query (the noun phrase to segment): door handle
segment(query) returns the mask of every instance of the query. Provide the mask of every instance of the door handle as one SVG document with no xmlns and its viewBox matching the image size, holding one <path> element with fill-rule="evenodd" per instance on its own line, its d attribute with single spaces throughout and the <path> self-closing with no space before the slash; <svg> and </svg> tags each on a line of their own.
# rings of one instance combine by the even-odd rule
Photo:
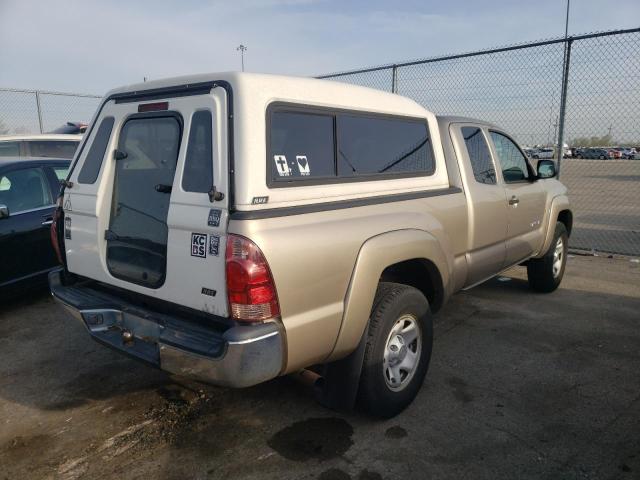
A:
<svg viewBox="0 0 640 480">
<path fill-rule="evenodd" d="M 52 225 L 53 221 L 52 217 L 47 219 L 46 219 L 40 224 L 43 226 L 47 226 Z"/>
<path fill-rule="evenodd" d="M 511 206 L 517 206 L 519 202 L 519 200 L 514 194 L 509 201 L 508 204 Z"/>
</svg>

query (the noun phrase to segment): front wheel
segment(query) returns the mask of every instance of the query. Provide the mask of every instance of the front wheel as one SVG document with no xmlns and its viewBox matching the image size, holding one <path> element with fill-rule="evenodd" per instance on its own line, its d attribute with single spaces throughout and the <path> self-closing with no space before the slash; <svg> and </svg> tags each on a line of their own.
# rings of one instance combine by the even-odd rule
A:
<svg viewBox="0 0 640 480">
<path fill-rule="evenodd" d="M 369 323 L 363 364 L 358 393 L 358 402 L 362 409 L 374 416 L 389 418 L 398 414 L 411 403 L 419 391 L 427 371 L 431 355 L 433 331 L 432 320 L 428 302 L 424 295 L 417 289 L 406 285 L 386 282 L 381 282 L 377 291 Z"/>
<path fill-rule="evenodd" d="M 554 238 L 549 248 L 543 257 L 527 261 L 527 270 L 529 285 L 533 290 L 544 293 L 548 293 L 557 289 L 561 282 L 563 277 L 566 265 L 568 241 L 568 234 L 565 226 L 562 222 L 557 222 L 555 227 Z"/>
</svg>

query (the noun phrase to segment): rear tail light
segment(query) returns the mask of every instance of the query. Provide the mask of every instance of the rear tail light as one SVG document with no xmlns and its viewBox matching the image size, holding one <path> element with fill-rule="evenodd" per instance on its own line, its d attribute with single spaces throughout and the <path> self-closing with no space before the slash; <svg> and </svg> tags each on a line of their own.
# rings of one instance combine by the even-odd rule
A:
<svg viewBox="0 0 640 480">
<path fill-rule="evenodd" d="M 63 214 L 62 203 L 62 196 L 60 196 L 58 200 L 58 204 L 53 216 L 53 220 L 50 229 L 50 236 L 52 245 L 59 263 L 64 264 L 59 241 L 58 232 L 58 223 L 62 224 L 60 220 Z"/>
<path fill-rule="evenodd" d="M 227 239 L 226 256 L 226 279 L 229 304 L 232 318 L 242 321 L 253 322 L 264 321 L 279 315 L 280 311 L 275 284 L 267 262 L 261 250 L 250 240 L 240 236 L 229 234 Z"/>
</svg>

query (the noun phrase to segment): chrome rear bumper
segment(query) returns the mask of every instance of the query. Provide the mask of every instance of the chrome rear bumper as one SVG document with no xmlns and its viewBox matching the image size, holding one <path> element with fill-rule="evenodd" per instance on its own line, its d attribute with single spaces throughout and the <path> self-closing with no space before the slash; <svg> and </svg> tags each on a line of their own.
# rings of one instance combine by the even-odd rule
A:
<svg viewBox="0 0 640 480">
<path fill-rule="evenodd" d="M 257 325 L 239 326 L 223 329 L 192 323 L 184 319 L 132 305 L 121 299 L 83 285 L 63 286 L 61 279 L 62 272 L 58 270 L 50 273 L 49 280 L 52 296 L 73 316 L 81 322 L 96 341 L 174 374 L 188 377 L 217 385 L 233 387 L 245 387 L 257 384 L 278 376 L 283 369 L 283 334 L 280 325 L 274 322 Z"/>
</svg>

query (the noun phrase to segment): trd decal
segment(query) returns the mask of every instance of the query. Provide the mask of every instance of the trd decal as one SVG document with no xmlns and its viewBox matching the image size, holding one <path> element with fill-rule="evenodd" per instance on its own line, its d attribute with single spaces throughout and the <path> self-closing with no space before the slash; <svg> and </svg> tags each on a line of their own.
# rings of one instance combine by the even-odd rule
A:
<svg viewBox="0 0 640 480">
<path fill-rule="evenodd" d="M 191 238 L 191 256 L 197 257 L 206 258 L 206 253 L 207 235 L 198 233 L 192 233 Z"/>
<path fill-rule="evenodd" d="M 206 295 L 214 297 L 216 296 L 216 290 L 207 288 L 206 287 L 202 287 L 201 292 L 204 295 Z"/>
<path fill-rule="evenodd" d="M 268 203 L 269 197 L 267 196 L 262 196 L 258 197 L 253 197 L 252 202 L 253 205 L 265 204 Z"/>
</svg>

